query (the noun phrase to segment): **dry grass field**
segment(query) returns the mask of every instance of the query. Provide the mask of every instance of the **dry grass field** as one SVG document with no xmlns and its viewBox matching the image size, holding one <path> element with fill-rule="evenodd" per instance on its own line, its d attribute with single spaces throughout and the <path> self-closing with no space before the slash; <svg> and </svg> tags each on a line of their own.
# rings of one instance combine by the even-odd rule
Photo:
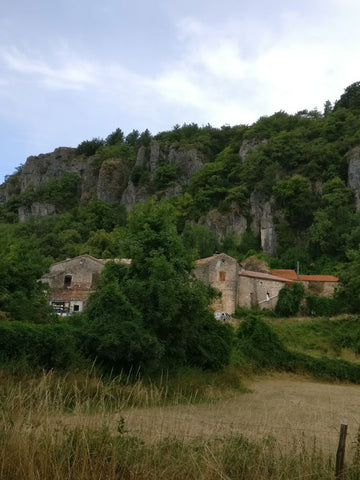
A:
<svg viewBox="0 0 360 480">
<path fill-rule="evenodd" d="M 336 452 L 341 423 L 347 423 L 349 444 L 356 438 L 360 424 L 360 386 L 355 385 L 320 383 L 301 376 L 279 373 L 251 380 L 248 385 L 249 393 L 236 393 L 230 398 L 211 403 L 187 404 L 148 407 L 144 408 L 124 408 L 121 412 L 89 415 L 85 414 L 72 414 L 57 416 L 56 422 L 70 427 L 88 425 L 96 427 L 106 424 L 115 435 L 121 417 L 128 433 L 138 436 L 147 442 L 154 442 L 167 437 L 173 437 L 184 440 L 234 435 L 243 435 L 251 439 L 257 440 L 267 437 L 274 437 L 282 449 L 292 448 L 297 442 L 301 447 L 305 440 L 312 443 L 316 439 L 317 446 L 327 452 Z"/>
<path fill-rule="evenodd" d="M 248 393 L 224 391 L 222 395 L 209 389 L 207 401 L 177 401 L 174 395 L 170 402 L 165 390 L 138 382 L 134 384 L 103 383 L 97 378 L 56 378 L 52 374 L 18 383 L 9 379 L 1 379 L 0 440 L 0 479 L 5 480 L 85 480 L 156 479 L 171 480 L 194 479 L 198 480 L 227 479 L 333 479 L 335 457 L 341 423 L 349 423 L 346 458 L 347 466 L 345 479 L 359 479 L 360 465 L 359 456 L 355 449 L 360 417 L 360 386 L 341 384 L 318 383 L 308 378 L 286 374 L 275 374 L 251 379 L 248 384 Z"/>
</svg>

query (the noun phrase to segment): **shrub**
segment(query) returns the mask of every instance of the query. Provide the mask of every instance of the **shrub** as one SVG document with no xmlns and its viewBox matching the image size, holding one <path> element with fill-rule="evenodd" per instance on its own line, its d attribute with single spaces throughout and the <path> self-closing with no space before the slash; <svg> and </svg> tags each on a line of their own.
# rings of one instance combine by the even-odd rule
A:
<svg viewBox="0 0 360 480">
<path fill-rule="evenodd" d="M 306 310 L 309 315 L 314 316 L 321 316 L 330 317 L 336 315 L 340 313 L 341 307 L 339 303 L 336 299 L 332 298 L 321 297 L 314 295 L 306 295 Z"/>
<path fill-rule="evenodd" d="M 77 349 L 74 335 L 71 327 L 68 323 L 51 325 L 37 324 L 31 324 L 17 321 L 11 322 L 6 321 L 0 323 L 0 361 L 3 362 L 23 361 L 30 366 L 48 369 L 57 368 L 65 368 L 69 366 L 78 359 Z"/>
<path fill-rule="evenodd" d="M 99 138 L 94 138 L 91 140 L 86 140 L 80 143 L 76 149 L 76 153 L 79 155 L 84 155 L 87 157 L 94 155 L 97 151 L 98 149 L 104 145 L 104 140 Z"/>
<path fill-rule="evenodd" d="M 286 286 L 281 289 L 279 293 L 278 301 L 275 308 L 275 312 L 278 316 L 285 317 L 294 316 L 298 313 L 301 302 L 303 298 L 305 290 L 303 284 L 295 282 L 291 287 L 291 288 Z"/>
<path fill-rule="evenodd" d="M 277 335 L 268 324 L 256 315 L 250 314 L 241 324 L 236 333 L 236 348 L 240 350 L 243 355 L 251 362 L 261 367 L 289 368 L 291 363 L 291 356 Z"/>
</svg>

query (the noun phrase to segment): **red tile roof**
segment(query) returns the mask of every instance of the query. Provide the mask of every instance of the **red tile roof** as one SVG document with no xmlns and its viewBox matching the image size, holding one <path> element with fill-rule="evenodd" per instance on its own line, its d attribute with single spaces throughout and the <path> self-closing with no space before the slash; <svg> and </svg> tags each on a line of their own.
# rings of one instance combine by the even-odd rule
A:
<svg viewBox="0 0 360 480">
<path fill-rule="evenodd" d="M 272 274 L 277 276 L 285 278 L 290 280 L 295 281 L 297 280 L 297 275 L 295 271 L 296 270 L 284 269 L 273 269 L 272 272 Z"/>
<path fill-rule="evenodd" d="M 295 281 L 297 280 L 301 281 L 316 282 L 337 282 L 340 280 L 336 277 L 331 275 L 301 275 L 297 276 L 295 270 L 285 269 L 273 269 L 272 272 L 275 275 L 288 279 Z"/>
<path fill-rule="evenodd" d="M 340 280 L 336 277 L 331 275 L 299 275 L 299 279 L 302 281 L 306 281 L 331 282 L 337 282 Z"/>
</svg>

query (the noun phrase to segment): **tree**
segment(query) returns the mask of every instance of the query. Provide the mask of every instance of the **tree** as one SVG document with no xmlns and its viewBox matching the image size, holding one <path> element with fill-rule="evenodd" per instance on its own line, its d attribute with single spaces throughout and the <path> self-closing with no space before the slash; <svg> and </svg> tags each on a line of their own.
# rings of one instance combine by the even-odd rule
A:
<svg viewBox="0 0 360 480">
<path fill-rule="evenodd" d="M 79 155 L 83 154 L 87 157 L 94 155 L 97 151 L 98 149 L 104 145 L 104 140 L 100 138 L 94 138 L 91 140 L 86 140 L 80 143 L 76 149 L 76 153 Z"/>
<path fill-rule="evenodd" d="M 131 361 L 133 367 L 149 368 L 151 359 L 161 367 L 172 368 L 181 365 L 195 365 L 204 368 L 219 368 L 225 365 L 229 360 L 232 338 L 231 327 L 219 324 L 207 307 L 215 293 L 212 289 L 193 277 L 191 273 L 193 262 L 192 254 L 186 250 L 176 230 L 176 213 L 174 207 L 165 201 L 157 202 L 150 200 L 134 208 L 128 217 L 127 246 L 127 253 L 133 259 L 128 267 L 111 262 L 106 265 L 98 292 L 92 298 L 86 311 L 92 326 L 92 353 L 104 357 L 106 350 L 104 345 L 118 345 L 123 354 L 113 357 L 122 367 L 127 368 L 123 355 L 128 347 L 132 353 Z M 128 339 L 129 345 L 125 347 L 126 341 L 120 339 L 127 328 L 132 333 Z M 145 359 L 142 352 L 148 352 L 147 347 L 151 353 Z M 135 338 L 139 334 L 138 345 Z"/>
<path fill-rule="evenodd" d="M 334 108 L 335 110 L 341 108 L 352 109 L 352 110 L 356 109 L 360 109 L 360 81 L 353 83 L 345 88 L 344 92 L 336 103 Z"/>
<path fill-rule="evenodd" d="M 279 293 L 278 301 L 275 308 L 275 312 L 278 316 L 285 317 L 294 316 L 298 313 L 302 299 L 303 299 L 305 290 L 303 285 L 300 283 L 294 282 L 290 288 L 286 286 L 281 289 Z"/>
<path fill-rule="evenodd" d="M 308 178 L 296 175 L 279 181 L 273 188 L 273 192 L 290 225 L 294 230 L 298 231 L 308 227 L 311 223 L 313 216 L 313 212 L 315 204 L 315 196 L 312 190 L 310 182 Z"/>
<path fill-rule="evenodd" d="M 123 143 L 124 141 L 124 134 L 120 128 L 117 128 L 117 129 L 106 137 L 105 143 L 107 146 L 111 146 Z"/>
</svg>

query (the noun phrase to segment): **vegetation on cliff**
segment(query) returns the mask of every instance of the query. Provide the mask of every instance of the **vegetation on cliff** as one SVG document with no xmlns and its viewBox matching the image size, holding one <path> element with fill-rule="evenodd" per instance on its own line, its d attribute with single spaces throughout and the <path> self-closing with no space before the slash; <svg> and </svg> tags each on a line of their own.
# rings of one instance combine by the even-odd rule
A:
<svg viewBox="0 0 360 480">
<path fill-rule="evenodd" d="M 328 101 L 323 112 L 304 110 L 292 115 L 282 111 L 260 119 L 252 125 L 214 127 L 185 124 L 154 136 L 147 130 L 141 133 L 135 130 L 126 136 L 119 128 L 103 139 L 84 140 L 73 153 L 75 162 L 85 158 L 93 172 L 99 172 L 107 160 L 121 159 L 125 162 L 132 187 L 152 196 L 152 200 L 137 207 L 129 215 L 121 202 L 106 203 L 83 191 L 84 172 L 68 172 L 39 186 L 30 184 L 21 192 L 21 169 L 8 179 L 7 201 L 0 202 L 0 311 L 12 320 L 45 323 L 55 321 L 48 309 L 42 286 L 36 282 L 52 262 L 85 253 L 104 258 L 133 257 L 131 267 L 111 266 L 106 269 L 98 295 L 89 302 L 86 323 L 90 330 L 76 334 L 88 336 L 82 345 L 90 356 L 97 356 L 110 368 L 128 368 L 133 358 L 118 357 L 116 352 L 127 331 L 126 348 L 137 355 L 138 365 L 168 363 L 198 365 L 205 368 L 219 368 L 227 362 L 231 340 L 229 334 L 211 319 L 206 309 L 212 293 L 190 278 L 191 259 L 210 255 L 218 249 L 241 260 L 252 254 L 262 255 L 260 237 L 253 225 L 254 196 L 271 205 L 272 220 L 276 235 L 276 249 L 272 258 L 267 259 L 273 267 L 293 268 L 299 260 L 302 273 L 339 274 L 342 286 L 337 295 L 336 311 L 359 312 L 360 214 L 356 211 L 354 191 L 348 187 L 350 152 L 360 144 L 360 83 L 349 86 L 333 107 Z M 241 236 L 232 231 L 220 236 L 206 225 L 205 218 L 212 210 L 225 218 L 230 213 L 244 218 L 248 228 Z M 200 152 L 203 165 L 186 182 L 178 183 L 179 169 L 166 154 L 182 150 Z M 36 202 L 54 205 L 55 216 L 35 216 L 18 223 L 18 208 L 29 208 Z M 310 298 L 313 312 L 333 307 Z M 161 153 L 158 163 L 152 163 L 152 142 L 156 142 Z M 209 345 L 215 344 L 219 355 L 209 351 Z M 284 299 L 284 303 L 290 311 L 292 299 Z M 118 299 L 110 309 L 109 297 Z M 113 323 L 120 329 L 117 334 L 111 327 Z"/>
</svg>

